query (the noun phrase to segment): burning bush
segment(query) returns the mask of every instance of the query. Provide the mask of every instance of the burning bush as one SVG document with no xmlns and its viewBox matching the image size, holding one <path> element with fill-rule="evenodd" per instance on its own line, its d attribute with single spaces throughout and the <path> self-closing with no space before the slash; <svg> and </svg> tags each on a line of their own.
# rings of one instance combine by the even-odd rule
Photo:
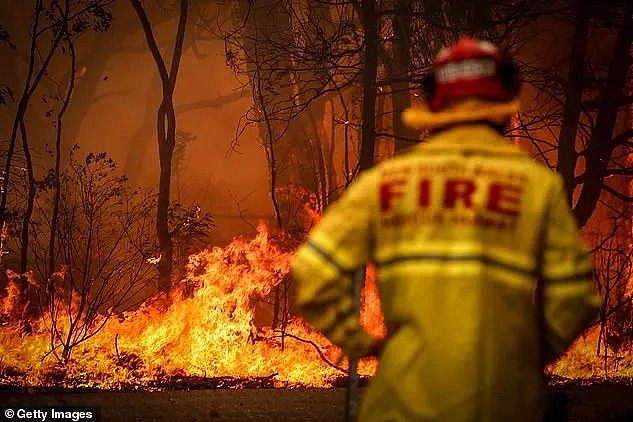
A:
<svg viewBox="0 0 633 422">
<path fill-rule="evenodd" d="M 185 277 L 172 291 L 165 306 L 165 298 L 153 297 L 136 310 L 122 313 L 106 322 L 103 317 L 96 317 L 93 324 L 103 324 L 102 330 L 91 332 L 90 340 L 74 345 L 75 351 L 67 361 L 63 371 L 50 359 L 51 343 L 46 321 L 52 320 L 51 309 L 46 310 L 44 316 L 33 323 L 33 334 L 20 339 L 10 325 L 0 327 L 0 352 L 3 367 L 12 369 L 2 373 L 0 381 L 5 383 L 56 385 L 60 382 L 74 386 L 97 386 L 107 388 L 118 388 L 124 386 L 159 386 L 156 380 L 183 376 L 251 378 L 274 380 L 275 385 L 329 385 L 344 373 L 331 365 L 341 357 L 340 352 L 321 335 L 313 331 L 298 319 L 290 320 L 286 329 L 287 336 L 283 350 L 279 330 L 273 330 L 271 326 L 255 326 L 255 302 L 265 297 L 287 276 L 292 250 L 283 248 L 271 240 L 266 227 L 260 223 L 257 236 L 250 240 L 238 238 L 225 248 L 216 247 L 191 256 Z M 374 362 L 364 362 L 362 369 L 366 375 L 372 373 Z M 197 286 L 191 296 L 182 295 L 186 285 Z"/>
<path fill-rule="evenodd" d="M 82 159 L 77 158 L 78 146 L 71 151 L 64 171 L 58 180 L 52 173 L 39 183 L 36 205 L 29 229 L 31 233 L 27 266 L 21 261 L 18 266 L 33 268 L 33 272 L 18 274 L 8 270 L 5 291 L 0 294 L 4 305 L 0 312 L 0 320 L 9 323 L 22 334 L 30 334 L 33 324 L 42 325 L 49 333 L 49 353 L 61 363 L 68 362 L 74 350 L 78 345 L 94 336 L 112 316 L 136 307 L 155 292 L 156 266 L 158 247 L 155 232 L 156 198 L 152 192 L 141 192 L 132 190 L 112 159 L 106 153 L 89 153 Z M 175 203 L 170 210 L 171 234 L 177 250 L 175 267 L 184 269 L 187 257 L 193 248 L 200 249 L 213 223 L 211 217 L 198 208 Z M 2 250 L 8 259 L 2 263 L 6 266 L 17 266 L 15 254 Z M 5 230 L 2 236 L 2 245 L 18 238 L 6 235 Z"/>
</svg>

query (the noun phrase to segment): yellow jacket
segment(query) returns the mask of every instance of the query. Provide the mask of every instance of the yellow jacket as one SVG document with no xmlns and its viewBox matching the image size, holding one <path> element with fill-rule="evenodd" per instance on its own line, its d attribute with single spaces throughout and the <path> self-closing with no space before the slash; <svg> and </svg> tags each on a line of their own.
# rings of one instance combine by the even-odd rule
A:
<svg viewBox="0 0 633 422">
<path fill-rule="evenodd" d="M 562 178 L 536 162 L 487 125 L 470 124 L 442 131 L 409 152 L 386 161 L 360 175 L 339 201 L 330 207 L 293 260 L 291 269 L 298 286 L 296 311 L 353 357 L 366 352 L 373 342 L 353 312 L 352 273 L 367 262 L 374 262 L 386 325 L 400 327 L 388 341 L 381 354 L 379 367 L 365 394 L 360 412 L 360 421 L 537 421 L 541 414 L 545 387 L 539 349 L 541 331 L 558 354 L 565 350 L 596 313 L 601 301 L 594 291 L 591 264 L 563 192 Z M 534 279 L 540 268 L 544 284 L 544 324 L 538 324 Z"/>
</svg>

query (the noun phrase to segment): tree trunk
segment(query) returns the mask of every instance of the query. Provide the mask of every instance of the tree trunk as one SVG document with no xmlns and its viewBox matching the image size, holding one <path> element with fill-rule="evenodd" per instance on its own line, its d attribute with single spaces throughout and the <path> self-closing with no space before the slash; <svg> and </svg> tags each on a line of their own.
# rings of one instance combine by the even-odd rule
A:
<svg viewBox="0 0 633 422">
<path fill-rule="evenodd" d="M 346 99 L 341 91 L 337 90 L 338 97 L 342 108 L 344 112 L 344 122 L 343 145 L 343 168 L 345 179 L 345 183 L 344 188 L 346 189 L 351 182 L 352 178 L 352 171 L 350 165 L 350 130 L 349 126 L 350 120 L 350 114 L 349 109 L 346 102 Z"/>
<path fill-rule="evenodd" d="M 330 140 L 327 150 L 327 159 L 328 177 L 327 181 L 329 188 L 328 199 L 328 204 L 337 199 L 338 195 L 338 189 L 337 182 L 338 178 L 335 163 L 335 152 L 337 139 L 336 134 L 337 129 L 335 111 L 335 102 L 332 97 L 329 101 L 331 113 L 330 132 Z"/>
<path fill-rule="evenodd" d="M 36 186 L 32 160 L 30 150 L 28 143 L 27 131 L 23 119 L 20 122 L 20 132 L 22 140 L 22 146 L 25 157 L 28 180 L 27 206 L 23 217 L 21 233 L 20 274 L 26 274 L 28 267 L 29 230 L 30 228 L 30 223 L 34 207 L 34 203 L 36 194 Z M 23 296 L 26 292 L 22 292 Z"/>
<path fill-rule="evenodd" d="M 395 36 L 393 51 L 393 58 L 391 62 L 391 78 L 392 122 L 395 141 L 395 151 L 396 153 L 413 145 L 418 139 L 417 132 L 406 126 L 402 119 L 402 114 L 405 109 L 409 108 L 411 104 L 409 80 L 409 32 L 411 29 L 411 3 L 407 0 L 395 0 L 394 5 L 395 9 L 392 22 Z"/>
<path fill-rule="evenodd" d="M 314 105 L 317 111 L 317 117 L 311 107 L 305 111 L 306 131 L 306 136 L 310 138 L 310 143 L 312 147 L 312 153 L 314 164 L 312 165 L 316 179 L 316 193 L 319 201 L 320 207 L 323 211 L 328 204 L 329 191 L 331 190 L 331 186 L 328 186 L 328 172 L 324 157 L 323 139 L 321 127 L 325 101 L 321 98 L 316 100 Z"/>
<path fill-rule="evenodd" d="M 162 56 L 153 33 L 151 24 L 139 0 L 130 0 L 142 26 L 148 45 L 158 69 L 161 80 L 163 97 L 157 113 L 157 132 L 160 168 L 159 187 L 156 228 L 159 242 L 160 258 L 158 266 L 159 274 L 159 291 L 166 292 L 170 290 L 173 252 L 168 218 L 169 214 L 171 179 L 171 164 L 176 138 L 176 120 L 173 102 L 173 96 L 181 58 L 186 26 L 188 7 L 188 0 L 180 0 L 180 12 L 171 64 L 168 71 L 166 64 L 166 59 Z"/>
<path fill-rule="evenodd" d="M 74 90 L 76 79 L 76 56 L 73 42 L 68 36 L 67 41 L 71 59 L 70 66 L 71 71 L 70 73 L 69 86 L 62 106 L 57 116 L 56 137 L 55 148 L 54 185 L 53 211 L 51 217 L 51 223 L 49 235 L 48 264 L 48 273 L 45 277 L 49 278 L 55 270 L 56 264 L 56 252 L 55 248 L 56 244 L 61 190 L 60 182 L 61 174 L 62 139 L 63 127 L 63 119 L 70 102 Z"/>
<path fill-rule="evenodd" d="M 374 0 L 362 0 L 361 6 L 364 31 L 365 48 L 364 55 L 363 88 L 362 119 L 362 130 L 360 152 L 360 160 L 359 165 L 360 171 L 370 168 L 373 164 L 374 160 L 375 140 L 376 133 L 375 124 L 376 82 L 378 45 L 377 18 Z"/>
<path fill-rule="evenodd" d="M 175 142 L 175 135 L 171 137 L 171 131 L 175 124 L 175 119 L 173 113 L 173 106 L 171 116 L 166 110 L 166 102 L 171 101 L 171 97 L 163 98 L 163 102 L 159 108 L 157 117 L 158 123 L 158 140 L 160 171 L 159 180 L 159 189 L 157 205 L 157 220 L 156 225 L 161 259 L 158 264 L 159 274 L 159 290 L 165 292 L 169 291 L 171 286 L 171 277 L 173 258 L 173 251 L 168 221 L 169 214 L 171 179 L 171 164 Z"/>
<path fill-rule="evenodd" d="M 578 155 L 576 151 L 576 138 L 579 118 L 582 108 L 582 99 L 584 70 L 590 15 L 588 0 L 579 0 L 576 18 L 572 40 L 564 102 L 564 111 L 559 136 L 557 172 L 562 175 L 569 203 L 571 205 L 575 186 L 574 181 Z"/>
</svg>

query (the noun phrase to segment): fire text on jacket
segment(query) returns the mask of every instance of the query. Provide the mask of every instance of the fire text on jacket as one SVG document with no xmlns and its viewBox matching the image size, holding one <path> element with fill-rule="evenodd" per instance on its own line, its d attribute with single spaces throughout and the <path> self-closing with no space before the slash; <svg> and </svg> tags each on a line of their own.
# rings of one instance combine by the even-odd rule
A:
<svg viewBox="0 0 633 422">
<path fill-rule="evenodd" d="M 411 180 L 397 178 L 382 182 L 379 187 L 379 202 L 380 210 L 383 215 L 383 222 L 389 221 L 388 225 L 400 225 L 405 222 L 431 223 L 472 224 L 478 225 L 483 221 L 482 225 L 490 226 L 490 217 L 500 223 L 505 222 L 512 226 L 521 213 L 522 198 L 524 191 L 522 184 L 516 182 L 500 181 L 479 181 L 475 178 L 456 177 L 443 179 L 433 179 L 429 177 L 420 179 L 415 182 L 413 197 L 409 191 L 407 200 L 403 198 L 410 187 Z M 421 212 L 426 214 L 427 210 L 444 214 L 441 219 L 437 214 L 431 218 L 427 215 L 417 215 Z M 415 206 L 398 207 L 402 201 L 415 201 Z"/>
</svg>

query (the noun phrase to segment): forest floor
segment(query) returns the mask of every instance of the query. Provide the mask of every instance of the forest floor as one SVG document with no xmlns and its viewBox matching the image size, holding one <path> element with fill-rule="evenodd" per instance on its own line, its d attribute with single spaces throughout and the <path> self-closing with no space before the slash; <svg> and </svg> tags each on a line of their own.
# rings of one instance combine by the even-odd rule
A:
<svg viewBox="0 0 633 422">
<path fill-rule="evenodd" d="M 22 406 L 34 406 L 53 405 L 60 408 L 70 406 L 86 406 L 100 408 L 102 422 L 125 422 L 174 421 L 178 422 L 219 421 L 342 421 L 344 412 L 345 388 L 330 389 L 250 389 L 232 390 L 228 389 L 150 392 L 116 392 L 112 391 L 96 392 L 70 392 L 56 393 L 28 390 L 22 393 L 12 392 L 0 392 L 0 419 L 4 421 L 15 420 L 4 418 L 4 410 L 10 408 L 15 410 Z M 590 386 L 570 385 L 555 387 L 557 400 L 566 399 L 568 415 L 554 421 L 633 422 L 633 387 L 613 384 L 603 384 Z"/>
</svg>

